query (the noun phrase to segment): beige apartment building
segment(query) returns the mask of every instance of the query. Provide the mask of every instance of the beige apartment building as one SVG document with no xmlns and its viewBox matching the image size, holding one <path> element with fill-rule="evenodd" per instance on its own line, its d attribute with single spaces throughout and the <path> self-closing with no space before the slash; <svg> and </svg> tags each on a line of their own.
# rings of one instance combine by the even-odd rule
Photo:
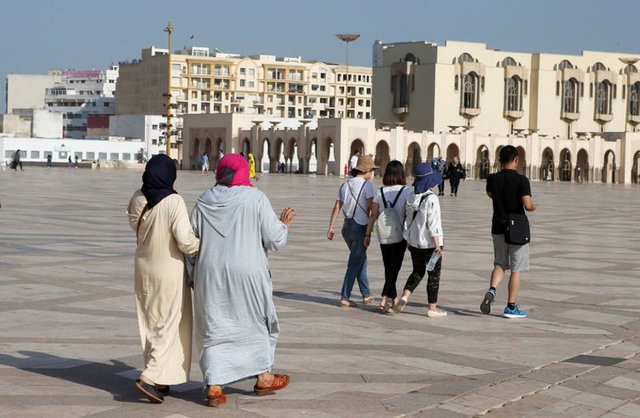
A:
<svg viewBox="0 0 640 418">
<path fill-rule="evenodd" d="M 224 113 L 264 115 L 269 117 L 305 119 L 343 117 L 362 119 L 371 119 L 372 72 L 370 67 L 349 66 L 348 75 L 346 66 L 314 61 L 303 61 L 301 57 L 278 57 L 271 55 L 243 56 L 215 51 L 211 53 L 208 48 L 193 47 L 171 54 L 171 97 L 172 115 Z M 121 62 L 116 94 L 116 113 L 120 115 L 149 114 L 166 114 L 167 70 L 168 49 L 153 48 L 143 49 L 141 59 L 133 62 Z"/>
<path fill-rule="evenodd" d="M 609 132 L 635 132 L 640 121 L 640 76 L 637 65 L 627 63 L 640 60 L 640 55 L 619 53 L 584 51 L 581 55 L 568 55 L 509 52 L 488 48 L 482 43 L 446 41 L 445 46 L 427 42 L 382 43 L 378 41 L 374 45 L 374 98 L 373 116 L 380 126 L 399 124 L 412 131 L 446 132 L 471 130 L 482 135 L 509 135 L 536 132 L 540 137 L 563 138 L 583 138 Z"/>
</svg>

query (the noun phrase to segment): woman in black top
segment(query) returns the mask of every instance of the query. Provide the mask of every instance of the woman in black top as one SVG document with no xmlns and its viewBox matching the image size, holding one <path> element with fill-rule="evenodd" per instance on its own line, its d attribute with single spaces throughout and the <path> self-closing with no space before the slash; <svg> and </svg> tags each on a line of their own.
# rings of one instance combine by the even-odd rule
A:
<svg viewBox="0 0 640 418">
<path fill-rule="evenodd" d="M 459 187 L 460 180 L 466 177 L 465 169 L 464 168 L 459 161 L 457 157 L 453 157 L 453 160 L 451 164 L 449 164 L 447 171 L 447 177 L 449 178 L 451 189 L 451 196 L 457 196 L 458 187 Z"/>
</svg>

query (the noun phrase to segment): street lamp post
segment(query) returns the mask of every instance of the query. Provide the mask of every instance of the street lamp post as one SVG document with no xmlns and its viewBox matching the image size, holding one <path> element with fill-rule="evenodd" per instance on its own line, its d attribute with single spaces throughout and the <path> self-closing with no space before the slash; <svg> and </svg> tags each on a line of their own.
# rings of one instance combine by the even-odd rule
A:
<svg viewBox="0 0 640 418">
<path fill-rule="evenodd" d="M 626 90 L 627 100 L 625 112 L 625 132 L 627 132 L 627 128 L 629 119 L 631 115 L 630 114 L 630 82 L 631 66 L 640 60 L 640 58 L 630 57 L 619 58 L 620 61 L 626 64 L 627 79 L 627 83 Z"/>
<path fill-rule="evenodd" d="M 345 86 L 345 112 L 343 116 L 344 118 L 348 117 L 348 83 L 349 69 L 348 65 L 349 49 L 349 43 L 358 39 L 361 36 L 358 34 L 336 34 L 336 37 L 346 43 L 346 63 Z"/>
<path fill-rule="evenodd" d="M 172 67 L 171 64 L 172 40 L 172 33 L 174 30 L 173 24 L 169 20 L 167 27 L 163 30 L 168 33 L 168 41 L 167 74 L 167 91 L 165 94 L 167 100 L 166 107 L 166 153 L 167 156 L 171 157 L 171 131 L 172 127 L 171 120 L 171 72 Z"/>
</svg>

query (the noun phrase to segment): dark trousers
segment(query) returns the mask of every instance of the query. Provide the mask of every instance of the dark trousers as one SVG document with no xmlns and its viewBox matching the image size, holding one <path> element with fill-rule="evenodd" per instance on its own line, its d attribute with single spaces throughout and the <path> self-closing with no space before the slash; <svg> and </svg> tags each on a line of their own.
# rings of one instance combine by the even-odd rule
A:
<svg viewBox="0 0 640 418">
<path fill-rule="evenodd" d="M 457 194 L 458 189 L 460 181 L 459 180 L 455 181 L 451 180 L 453 181 L 450 181 L 451 191 L 452 194 Z"/>
<path fill-rule="evenodd" d="M 444 193 L 444 181 L 443 179 L 442 183 L 438 184 L 438 191 L 439 195 L 445 194 Z"/>
<path fill-rule="evenodd" d="M 435 250 L 434 248 L 425 249 L 421 249 L 409 246 L 413 267 L 413 271 L 408 278 L 404 289 L 409 290 L 412 294 L 423 278 L 426 272 L 426 266 L 430 257 Z M 442 258 L 439 258 L 432 272 L 428 272 L 427 291 L 427 295 L 428 303 L 437 303 L 438 297 L 439 286 Z"/>
<path fill-rule="evenodd" d="M 407 244 L 404 238 L 401 242 L 392 244 L 381 244 L 380 246 L 385 273 L 385 281 L 381 296 L 393 299 L 397 298 L 397 291 L 396 284 L 399 272 L 401 268 Z"/>
</svg>

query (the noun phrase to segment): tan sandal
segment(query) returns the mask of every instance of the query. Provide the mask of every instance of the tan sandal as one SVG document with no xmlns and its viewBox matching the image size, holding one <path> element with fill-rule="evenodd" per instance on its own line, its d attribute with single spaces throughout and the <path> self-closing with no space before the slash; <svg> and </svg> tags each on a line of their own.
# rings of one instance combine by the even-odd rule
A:
<svg viewBox="0 0 640 418">
<path fill-rule="evenodd" d="M 363 298 L 363 304 L 368 304 L 375 301 L 375 297 L 374 296 L 371 296 Z"/>
<path fill-rule="evenodd" d="M 341 307 L 356 307 L 357 305 L 356 303 L 350 300 L 340 300 L 339 305 Z"/>
</svg>

